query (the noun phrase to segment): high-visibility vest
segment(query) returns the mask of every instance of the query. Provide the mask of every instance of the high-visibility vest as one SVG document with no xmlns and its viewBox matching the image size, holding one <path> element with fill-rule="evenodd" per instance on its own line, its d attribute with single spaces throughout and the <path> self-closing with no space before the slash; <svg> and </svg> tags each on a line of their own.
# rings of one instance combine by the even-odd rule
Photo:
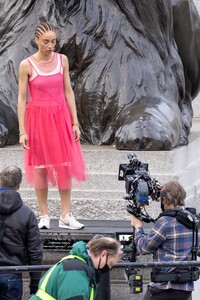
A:
<svg viewBox="0 0 200 300">
<path fill-rule="evenodd" d="M 45 300 L 57 300 L 57 299 L 48 294 L 45 290 L 49 279 L 52 273 L 58 264 L 63 261 L 68 259 L 72 259 L 76 258 L 86 263 L 86 261 L 82 258 L 78 256 L 74 255 L 69 255 L 65 257 L 64 257 L 48 271 L 43 281 L 42 282 L 41 286 L 39 287 L 37 293 L 36 291 L 36 296 L 40 297 L 40 299 Z M 90 295 L 90 299 L 88 300 L 94 300 L 94 286 L 92 286 Z"/>
</svg>

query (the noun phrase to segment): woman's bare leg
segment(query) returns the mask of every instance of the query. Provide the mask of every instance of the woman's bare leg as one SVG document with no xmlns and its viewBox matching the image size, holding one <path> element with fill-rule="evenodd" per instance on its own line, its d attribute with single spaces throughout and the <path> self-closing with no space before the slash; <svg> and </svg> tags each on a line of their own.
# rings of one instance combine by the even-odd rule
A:
<svg viewBox="0 0 200 300">
<path fill-rule="evenodd" d="M 47 201 L 48 195 L 47 178 L 46 169 L 44 168 L 37 168 L 35 171 L 35 191 L 38 202 L 40 212 L 40 216 L 48 215 L 48 208 Z"/>
<path fill-rule="evenodd" d="M 62 218 L 65 218 L 66 214 L 68 214 L 70 210 L 71 196 L 71 189 L 64 190 L 60 190 L 59 188 L 59 192 L 61 199 L 61 214 Z"/>
<path fill-rule="evenodd" d="M 59 222 L 59 227 L 64 228 L 75 229 L 79 229 L 84 228 L 84 224 L 81 223 L 74 218 L 70 212 L 71 193 L 71 189 L 66 189 L 68 190 L 59 190 L 60 195 L 61 199 L 61 216 Z"/>
<path fill-rule="evenodd" d="M 48 198 L 48 190 L 47 188 L 45 189 L 35 189 L 36 195 L 38 202 L 40 212 L 40 216 L 48 215 L 47 196 Z"/>
</svg>

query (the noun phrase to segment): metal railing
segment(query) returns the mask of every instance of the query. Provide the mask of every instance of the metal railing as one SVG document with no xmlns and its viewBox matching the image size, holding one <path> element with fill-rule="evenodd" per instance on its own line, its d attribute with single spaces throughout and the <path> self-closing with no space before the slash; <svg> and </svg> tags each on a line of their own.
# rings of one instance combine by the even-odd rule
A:
<svg viewBox="0 0 200 300">
<path fill-rule="evenodd" d="M 184 266 L 191 267 L 200 267 L 200 261 L 196 260 L 198 261 L 183 261 L 163 262 L 128 262 L 118 263 L 113 267 L 116 268 L 148 268 L 167 267 L 186 267 Z M 0 269 L 0 273 L 12 273 L 31 272 L 37 272 L 46 271 L 53 265 L 27 265 L 25 266 L 1 266 Z"/>
<path fill-rule="evenodd" d="M 115 265 L 114 268 L 120 268 L 132 270 L 136 270 L 136 274 L 140 268 L 147 268 L 168 267 L 183 267 L 187 266 L 194 267 L 200 267 L 200 261 L 178 261 L 174 262 L 121 262 Z M 48 270 L 52 265 L 29 265 L 25 266 L 0 266 L 0 273 L 14 273 L 35 272 L 44 272 Z M 109 272 L 108 273 L 102 274 L 102 278 L 99 284 L 98 292 L 95 300 L 100 300 L 102 299 L 107 300 L 111 300 L 111 282 Z M 127 276 L 126 281 L 130 288 L 130 294 L 135 294 L 143 292 L 143 284 L 142 280 L 137 281 L 137 282 L 128 277 Z M 140 278 L 142 276 L 136 276 Z"/>
</svg>

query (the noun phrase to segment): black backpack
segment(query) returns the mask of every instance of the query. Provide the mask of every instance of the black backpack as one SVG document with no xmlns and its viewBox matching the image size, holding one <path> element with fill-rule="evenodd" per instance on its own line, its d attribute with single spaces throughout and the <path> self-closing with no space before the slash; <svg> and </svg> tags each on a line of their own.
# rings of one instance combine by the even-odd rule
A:
<svg viewBox="0 0 200 300">
<path fill-rule="evenodd" d="M 0 243 L 1 243 L 3 238 L 6 226 L 4 221 L 6 217 L 7 216 L 1 215 L 0 216 Z"/>
<path fill-rule="evenodd" d="M 176 208 L 169 210 L 167 210 L 160 214 L 158 218 L 165 216 L 175 217 L 177 221 L 185 226 L 190 229 L 198 229 L 200 226 L 200 214 L 196 212 L 196 209 L 194 208 L 188 207 L 184 208 L 186 207 L 182 208 Z"/>
<path fill-rule="evenodd" d="M 193 231 L 193 235 L 191 251 L 192 256 L 191 257 L 191 261 L 197 260 L 199 246 L 198 235 L 198 230 L 200 226 L 200 214 L 196 212 L 196 208 L 186 207 L 179 207 L 169 210 L 167 210 L 160 214 L 158 218 L 165 216 L 175 217 L 177 221 Z M 186 283 L 191 281 L 195 281 L 199 279 L 199 267 L 189 267 L 188 270 L 176 267 L 174 271 L 168 273 L 164 272 L 159 269 L 154 269 L 151 273 L 151 281 L 156 282 L 171 281 L 177 283 Z"/>
</svg>

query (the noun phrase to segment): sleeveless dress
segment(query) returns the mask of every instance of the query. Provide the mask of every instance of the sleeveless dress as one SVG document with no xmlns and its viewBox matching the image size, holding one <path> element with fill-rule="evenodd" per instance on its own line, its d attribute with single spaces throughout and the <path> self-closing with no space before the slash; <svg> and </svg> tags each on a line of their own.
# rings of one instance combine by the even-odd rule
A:
<svg viewBox="0 0 200 300">
<path fill-rule="evenodd" d="M 28 138 L 30 150 L 24 150 L 24 159 L 26 178 L 27 182 L 37 188 L 41 189 L 56 185 L 63 190 L 71 187 L 71 183 L 73 178 L 78 181 L 82 181 L 86 180 L 85 165 L 79 141 L 74 141 L 72 126 L 72 118 L 70 112 L 69 107 L 65 98 L 64 89 L 62 58 L 60 54 L 54 53 L 53 60 L 46 62 L 41 62 L 32 56 L 27 59 L 31 69 L 31 75 L 28 82 L 29 94 L 29 99 L 26 106 L 25 123 L 25 128 Z"/>
</svg>

